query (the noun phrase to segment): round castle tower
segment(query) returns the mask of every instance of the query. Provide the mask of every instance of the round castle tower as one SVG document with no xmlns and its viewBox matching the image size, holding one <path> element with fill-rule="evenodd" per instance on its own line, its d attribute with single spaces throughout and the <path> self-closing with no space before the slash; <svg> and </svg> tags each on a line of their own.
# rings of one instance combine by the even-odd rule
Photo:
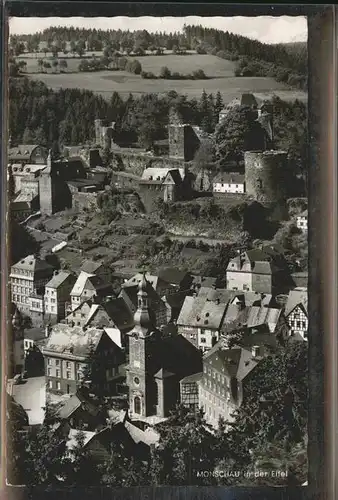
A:
<svg viewBox="0 0 338 500">
<path fill-rule="evenodd" d="M 271 150 L 262 152 L 247 151 L 244 155 L 245 167 L 245 177 L 246 191 L 247 195 L 251 196 L 256 200 L 260 202 L 285 202 L 287 198 L 287 188 L 290 181 L 288 163 L 287 152 L 279 150 Z"/>
</svg>

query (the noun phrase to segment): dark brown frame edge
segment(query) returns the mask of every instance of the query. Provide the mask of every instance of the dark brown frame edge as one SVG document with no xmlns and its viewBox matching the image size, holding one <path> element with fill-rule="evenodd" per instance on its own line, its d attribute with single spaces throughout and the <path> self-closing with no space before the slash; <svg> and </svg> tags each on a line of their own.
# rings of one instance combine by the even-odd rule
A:
<svg viewBox="0 0 338 500">
<path fill-rule="evenodd" d="M 288 5 L 276 3 L 272 5 L 228 4 L 199 4 L 191 2 L 151 3 L 120 3 L 31 1 L 13 1 L 1 5 L 2 36 L 1 65 L 2 118 L 0 126 L 2 165 L 5 165 L 6 129 L 6 97 L 5 61 L 6 32 L 4 22 L 7 16 L 65 17 L 74 16 L 90 17 L 95 16 L 105 17 L 121 15 L 138 16 L 142 15 L 175 16 L 200 15 L 208 16 L 307 15 L 309 30 L 309 132 L 310 136 L 309 215 L 309 282 L 310 296 L 309 374 L 310 390 L 309 413 L 309 486 L 290 491 L 283 488 L 151 487 L 108 490 L 103 488 L 63 490 L 48 490 L 4 487 L 4 498 L 66 498 L 75 496 L 80 498 L 143 499 L 197 499 L 201 498 L 238 500 L 247 498 L 261 500 L 276 498 L 286 499 L 290 498 L 333 499 L 338 498 L 337 486 L 335 482 L 335 458 L 337 439 L 336 427 L 337 383 L 336 283 L 336 176 L 336 158 L 334 152 L 337 135 L 334 119 L 337 109 L 335 89 L 337 85 L 334 64 L 336 58 L 335 21 L 335 5 Z M 1 354 L 3 368 L 6 345 L 5 310 L 7 302 L 7 260 L 8 249 L 6 243 L 6 176 L 3 168 L 0 174 L 2 191 L 1 202 L 2 237 L 1 242 Z M 2 459 L 5 452 L 2 446 Z"/>
</svg>

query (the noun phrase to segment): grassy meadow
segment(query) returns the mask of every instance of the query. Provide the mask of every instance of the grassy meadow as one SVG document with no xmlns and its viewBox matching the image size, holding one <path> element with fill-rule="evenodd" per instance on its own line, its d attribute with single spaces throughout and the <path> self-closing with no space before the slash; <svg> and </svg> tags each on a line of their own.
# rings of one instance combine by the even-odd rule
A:
<svg viewBox="0 0 338 500">
<path fill-rule="evenodd" d="M 93 91 L 109 98 L 115 90 L 124 98 L 130 94 L 162 93 L 174 90 L 181 94 L 185 94 L 190 98 L 195 97 L 199 98 L 204 88 L 207 93 L 216 93 L 219 89 L 226 104 L 243 93 L 251 92 L 262 98 L 268 98 L 275 94 L 286 100 L 300 99 L 305 101 L 307 93 L 293 89 L 268 77 L 234 77 L 234 62 L 222 59 L 212 55 L 202 55 L 191 52 L 186 55 L 175 55 L 167 50 L 162 56 L 149 55 L 135 57 L 140 61 L 143 70 L 158 75 L 163 66 L 167 66 L 171 72 L 178 72 L 182 74 L 188 74 L 201 68 L 207 76 L 207 80 L 159 80 L 144 79 L 139 75 L 135 75 L 125 71 L 118 71 L 78 72 L 78 66 L 81 59 L 70 54 L 59 53 L 59 60 L 66 59 L 68 67 L 64 73 L 60 73 L 59 69 L 52 68 L 43 73 L 39 72 L 38 59 L 52 61 L 52 55 L 48 53 L 32 54 L 24 54 L 17 59 L 26 61 L 26 75 L 44 82 L 49 87 L 54 89 L 63 88 L 81 88 Z M 99 52 L 89 52 L 83 57 L 89 59 L 94 55 L 98 58 L 103 54 Z"/>
</svg>

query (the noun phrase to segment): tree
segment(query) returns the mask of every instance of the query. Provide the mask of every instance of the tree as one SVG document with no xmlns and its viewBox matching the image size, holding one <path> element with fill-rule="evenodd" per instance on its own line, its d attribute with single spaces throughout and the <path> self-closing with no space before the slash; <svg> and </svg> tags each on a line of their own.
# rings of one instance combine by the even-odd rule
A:
<svg viewBox="0 0 338 500">
<path fill-rule="evenodd" d="M 40 57 L 38 60 L 38 67 L 40 72 L 42 72 L 44 64 L 44 62 Z"/>
<path fill-rule="evenodd" d="M 143 122 L 140 126 L 138 136 L 138 141 L 140 145 L 141 146 L 147 149 L 150 149 L 153 145 L 156 138 L 157 128 L 157 126 L 154 120 L 148 120 Z"/>
<path fill-rule="evenodd" d="M 85 42 L 82 40 L 81 40 L 77 43 L 75 51 L 76 51 L 77 55 L 78 54 L 80 58 L 84 55 L 85 51 Z"/>
<path fill-rule="evenodd" d="M 259 454 L 261 449 L 268 444 L 279 443 L 282 447 L 286 441 L 291 448 L 299 443 L 302 443 L 307 432 L 307 391 L 308 383 L 307 378 L 308 362 L 307 344 L 302 342 L 296 343 L 292 342 L 281 348 L 278 354 L 266 357 L 257 365 L 246 385 L 246 397 L 239 409 L 234 412 L 234 421 L 228 434 L 229 441 L 232 447 L 236 452 L 236 457 L 238 464 L 247 465 L 252 463 L 252 454 Z"/>
<path fill-rule="evenodd" d="M 235 160 L 238 162 L 243 159 L 244 151 L 251 150 L 264 149 L 263 144 L 264 136 L 263 131 L 260 125 L 256 120 L 255 114 L 249 107 L 237 105 L 232 108 L 221 123 L 217 125 L 215 133 L 216 149 L 216 156 L 222 165 L 229 160 Z"/>
<path fill-rule="evenodd" d="M 34 133 L 27 127 L 26 127 L 23 134 L 22 139 L 22 143 L 25 144 L 33 144 L 34 142 Z"/>
<path fill-rule="evenodd" d="M 75 443 L 68 451 L 63 460 L 62 475 L 63 483 L 68 486 L 88 486 L 99 485 L 101 482 L 101 475 L 98 467 L 85 447 L 85 433 L 82 431 L 77 431 L 75 438 Z"/>
<path fill-rule="evenodd" d="M 55 71 L 56 71 L 59 65 L 59 63 L 58 59 L 53 59 L 52 64 L 53 67 Z"/>
<path fill-rule="evenodd" d="M 43 66 L 45 69 L 46 70 L 50 69 L 51 68 L 51 64 L 47 61 L 44 61 Z"/>
<path fill-rule="evenodd" d="M 102 472 L 102 481 L 105 486 L 114 487 L 122 487 L 143 486 L 151 484 L 148 471 L 148 466 L 136 457 L 131 458 L 127 456 L 118 444 L 114 443 L 111 449 L 111 454 L 109 460 L 104 463 L 100 468 Z"/>
<path fill-rule="evenodd" d="M 171 71 L 168 69 L 169 68 L 165 66 L 161 68 L 160 73 L 160 78 L 165 79 L 170 79 L 171 75 Z"/>
<path fill-rule="evenodd" d="M 217 123 L 219 119 L 219 115 L 222 110 L 224 106 L 224 104 L 221 92 L 219 91 L 218 90 L 216 94 L 215 109 L 215 113 L 216 123 Z"/>
<path fill-rule="evenodd" d="M 173 412 L 167 421 L 157 426 L 160 437 L 158 446 L 154 451 L 152 456 L 151 475 L 153 484 L 168 485 L 214 484 L 213 478 L 198 475 L 198 472 L 205 470 L 213 471 L 215 466 L 217 456 L 214 452 L 216 443 L 214 435 L 211 433 L 201 410 L 196 414 L 191 412 L 186 408 L 182 406 L 178 406 Z"/>
<path fill-rule="evenodd" d="M 68 67 L 68 64 L 66 60 L 65 59 L 61 59 L 59 63 L 60 69 L 61 72 L 66 71 Z"/>
<path fill-rule="evenodd" d="M 215 148 L 213 142 L 209 140 L 202 141 L 198 150 L 197 151 L 193 161 L 193 168 L 196 173 L 206 170 L 213 170 L 215 165 L 214 166 L 215 154 Z"/>
</svg>

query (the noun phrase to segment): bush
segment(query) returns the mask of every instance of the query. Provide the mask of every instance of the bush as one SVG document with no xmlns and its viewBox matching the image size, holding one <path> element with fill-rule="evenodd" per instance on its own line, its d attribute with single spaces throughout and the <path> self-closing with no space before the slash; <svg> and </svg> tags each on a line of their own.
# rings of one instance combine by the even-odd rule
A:
<svg viewBox="0 0 338 500">
<path fill-rule="evenodd" d="M 197 69 L 199 70 L 195 70 L 192 74 L 193 79 L 199 80 L 206 79 L 207 79 L 207 77 L 202 69 Z"/>
<path fill-rule="evenodd" d="M 165 66 L 161 68 L 160 73 L 160 78 L 165 79 L 169 79 L 171 76 L 171 72 L 168 68 L 168 67 Z"/>
</svg>

